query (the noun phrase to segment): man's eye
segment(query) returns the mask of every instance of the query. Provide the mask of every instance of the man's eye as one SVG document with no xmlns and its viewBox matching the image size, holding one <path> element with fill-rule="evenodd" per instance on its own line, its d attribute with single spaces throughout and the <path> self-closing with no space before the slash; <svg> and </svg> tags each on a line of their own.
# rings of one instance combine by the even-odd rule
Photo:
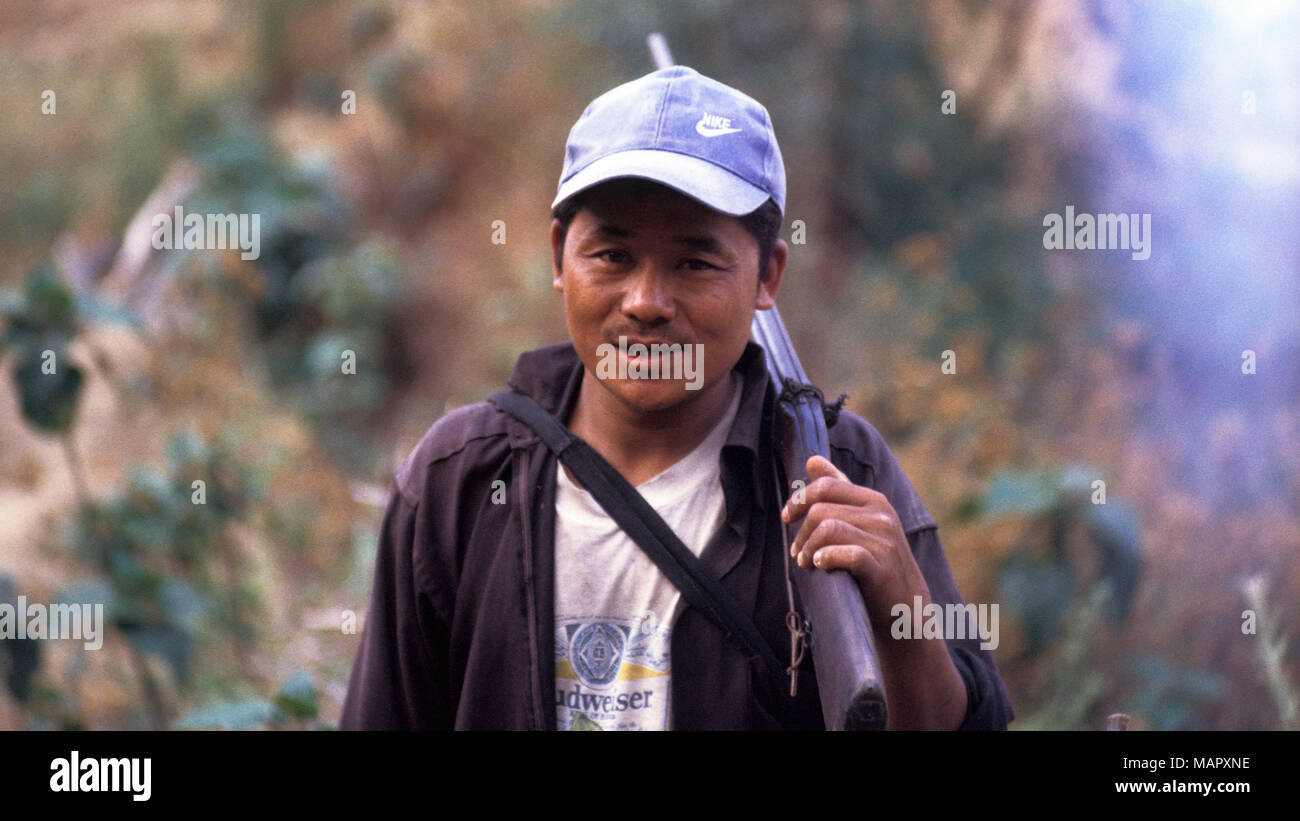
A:
<svg viewBox="0 0 1300 821">
<path fill-rule="evenodd" d="M 616 249 L 610 249 L 597 253 L 595 256 L 613 264 L 625 264 L 629 259 L 628 255 L 624 251 Z"/>
<path fill-rule="evenodd" d="M 692 270 L 708 270 L 717 268 L 718 267 L 706 261 L 699 259 L 691 259 L 686 262 L 686 265 Z"/>
</svg>

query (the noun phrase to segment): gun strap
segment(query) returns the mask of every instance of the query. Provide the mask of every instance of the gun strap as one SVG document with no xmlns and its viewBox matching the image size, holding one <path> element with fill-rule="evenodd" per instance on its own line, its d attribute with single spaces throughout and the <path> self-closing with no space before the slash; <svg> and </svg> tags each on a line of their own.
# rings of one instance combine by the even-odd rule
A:
<svg viewBox="0 0 1300 821">
<path fill-rule="evenodd" d="M 573 434 L 531 397 L 511 389 L 491 396 L 488 401 L 532 429 L 602 507 L 680 591 L 689 604 L 699 610 L 721 628 L 727 637 L 743 649 L 749 658 L 761 660 L 776 681 L 786 673 L 773 651 L 740 605 L 631 484 L 591 446 Z"/>
</svg>

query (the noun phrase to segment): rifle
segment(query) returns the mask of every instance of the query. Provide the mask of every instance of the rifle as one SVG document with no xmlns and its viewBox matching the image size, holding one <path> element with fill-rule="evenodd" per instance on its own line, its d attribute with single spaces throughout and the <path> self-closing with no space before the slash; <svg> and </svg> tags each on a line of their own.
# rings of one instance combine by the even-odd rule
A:
<svg viewBox="0 0 1300 821">
<path fill-rule="evenodd" d="M 833 730 L 884 730 L 888 718 L 883 682 L 872 640 L 870 622 L 859 587 L 847 571 L 794 568 L 791 579 L 807 613 L 807 632 L 813 636 L 811 647 L 825 726 Z M 829 458 L 829 441 L 821 392 L 810 385 L 776 307 L 756 312 L 751 329 L 752 339 L 764 349 L 768 370 L 778 396 L 775 448 L 789 488 L 807 486 L 806 462 L 814 453 Z M 647 41 L 657 69 L 674 65 L 664 36 L 652 32 Z M 796 645 L 804 631 L 793 610 L 786 619 Z M 787 550 L 798 532 L 799 522 L 783 526 L 784 542 Z M 797 673 L 792 669 L 792 695 Z M 789 498 L 777 487 L 782 502 Z"/>
</svg>

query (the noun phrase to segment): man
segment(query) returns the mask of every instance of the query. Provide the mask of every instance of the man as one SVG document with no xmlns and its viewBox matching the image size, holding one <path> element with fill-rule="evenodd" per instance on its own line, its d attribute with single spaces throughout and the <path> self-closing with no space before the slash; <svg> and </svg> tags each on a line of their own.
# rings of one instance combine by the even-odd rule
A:
<svg viewBox="0 0 1300 821">
<path fill-rule="evenodd" d="M 562 294 L 571 341 L 523 354 L 510 381 L 598 452 L 639 492 L 748 614 L 774 652 L 788 646 L 786 564 L 851 571 L 867 603 L 885 681 L 891 728 L 1004 728 L 1011 717 L 1009 700 L 992 659 L 977 639 L 894 639 L 890 629 L 896 604 L 960 603 L 932 519 L 881 437 L 864 419 L 845 410 L 831 429 L 832 459 L 812 458 L 804 496 L 782 507 L 772 478 L 771 417 L 774 400 L 761 349 L 747 340 L 754 312 L 772 307 L 789 251 L 777 236 L 786 200 L 784 167 L 767 112 L 756 100 L 681 65 L 653 73 L 603 94 L 588 107 L 570 134 L 551 226 L 554 286 Z M 528 426 L 487 402 L 449 413 L 432 427 L 398 471 L 382 526 L 372 599 L 342 716 L 342 728 L 725 729 L 823 728 L 811 654 L 804 656 L 795 697 L 679 592 Z M 782 544 L 780 522 L 804 520 L 789 555 Z"/>
</svg>

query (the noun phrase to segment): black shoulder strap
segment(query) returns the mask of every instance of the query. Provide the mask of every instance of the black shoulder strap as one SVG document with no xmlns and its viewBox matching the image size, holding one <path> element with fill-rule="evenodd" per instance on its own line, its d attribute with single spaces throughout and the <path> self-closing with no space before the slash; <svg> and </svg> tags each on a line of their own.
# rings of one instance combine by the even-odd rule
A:
<svg viewBox="0 0 1300 821">
<path fill-rule="evenodd" d="M 533 429 L 614 520 L 681 592 L 688 602 L 712 620 L 752 658 L 760 658 L 775 678 L 780 679 L 785 673 L 776 656 L 740 605 L 625 478 L 581 438 L 573 435 L 559 421 L 532 398 L 522 393 L 507 390 L 494 395 L 488 401 Z"/>
</svg>

